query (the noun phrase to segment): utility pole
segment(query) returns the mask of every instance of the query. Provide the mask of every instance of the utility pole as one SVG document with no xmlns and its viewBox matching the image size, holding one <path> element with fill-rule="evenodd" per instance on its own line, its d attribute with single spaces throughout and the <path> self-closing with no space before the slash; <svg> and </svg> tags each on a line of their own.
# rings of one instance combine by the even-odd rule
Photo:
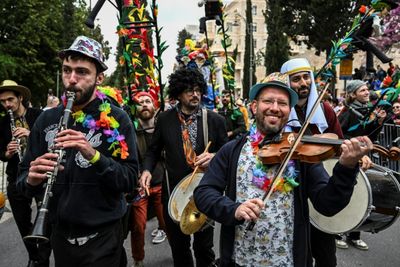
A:
<svg viewBox="0 0 400 267">
<path fill-rule="evenodd" d="M 241 18 L 244 22 L 245 24 L 246 34 L 248 34 L 249 38 L 249 48 L 250 52 L 249 61 L 249 91 L 253 84 L 253 79 L 254 59 L 254 43 L 253 28 L 253 24 L 247 22 L 246 18 L 244 18 L 241 14 L 236 11 L 235 14 L 235 21 L 233 25 L 234 26 L 239 26 L 239 22 L 238 22 L 237 18 Z M 243 72 L 245 71 L 244 69 Z"/>
</svg>

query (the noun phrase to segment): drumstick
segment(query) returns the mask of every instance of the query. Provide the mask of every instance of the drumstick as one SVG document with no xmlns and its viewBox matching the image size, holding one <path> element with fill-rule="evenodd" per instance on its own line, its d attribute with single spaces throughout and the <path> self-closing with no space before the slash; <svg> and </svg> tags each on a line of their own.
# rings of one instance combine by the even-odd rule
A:
<svg viewBox="0 0 400 267">
<path fill-rule="evenodd" d="M 148 196 L 150 196 L 150 194 L 148 186 L 144 186 L 146 187 L 144 188 L 147 195 Z"/>
<path fill-rule="evenodd" d="M 194 170 L 192 174 L 188 180 L 189 181 L 185 184 L 184 188 L 185 187 L 183 190 L 185 191 L 187 188 L 191 183 L 193 178 L 197 172 L 200 165 L 197 165 Z M 203 153 L 206 153 L 208 150 L 211 144 L 211 141 L 209 141 Z"/>
</svg>

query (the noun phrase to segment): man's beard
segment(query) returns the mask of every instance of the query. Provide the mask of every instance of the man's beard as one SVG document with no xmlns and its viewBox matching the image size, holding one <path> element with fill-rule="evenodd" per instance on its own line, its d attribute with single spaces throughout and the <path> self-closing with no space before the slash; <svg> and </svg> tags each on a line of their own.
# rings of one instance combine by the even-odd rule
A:
<svg viewBox="0 0 400 267">
<path fill-rule="evenodd" d="M 197 109 L 199 107 L 200 103 L 200 98 L 199 98 L 195 96 L 192 97 L 194 98 L 192 98 L 187 102 L 189 103 L 183 103 L 182 101 L 182 105 L 187 109 L 191 111 L 193 111 Z M 197 103 L 195 104 L 191 102 L 195 100 L 197 100 Z"/>
<path fill-rule="evenodd" d="M 307 86 L 302 86 L 298 91 L 298 95 L 299 99 L 305 99 L 309 97 L 310 93 L 310 88 Z M 308 91 L 305 91 L 306 90 Z"/>
<path fill-rule="evenodd" d="M 154 109 L 146 109 L 144 110 L 143 110 L 139 112 L 138 113 L 139 120 L 140 119 L 144 121 L 151 120 L 149 119 L 153 118 L 155 111 Z"/>
<path fill-rule="evenodd" d="M 90 86 L 84 90 L 78 90 L 76 87 L 72 86 L 68 88 L 65 88 L 65 91 L 79 92 L 80 93 L 80 97 L 76 96 L 76 98 L 74 102 L 74 105 L 82 105 L 88 102 L 92 96 L 96 87 L 96 86 L 95 82 L 92 86 Z"/>
<path fill-rule="evenodd" d="M 257 127 L 262 133 L 266 135 L 266 134 L 277 133 L 281 130 L 281 126 L 279 125 L 270 125 L 264 122 L 264 114 L 262 113 L 256 113 L 255 118 L 256 116 L 256 121 Z"/>
</svg>

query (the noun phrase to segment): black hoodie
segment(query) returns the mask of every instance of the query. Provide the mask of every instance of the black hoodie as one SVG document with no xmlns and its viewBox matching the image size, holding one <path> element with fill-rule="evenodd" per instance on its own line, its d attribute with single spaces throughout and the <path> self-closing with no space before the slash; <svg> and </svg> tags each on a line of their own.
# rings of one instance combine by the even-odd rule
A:
<svg viewBox="0 0 400 267">
<path fill-rule="evenodd" d="M 97 163 L 91 165 L 76 149 L 67 149 L 65 159 L 62 163 L 65 167 L 64 171 L 59 173 L 53 188 L 54 195 L 51 199 L 49 211 L 51 222 L 56 224 L 61 230 L 65 230 L 65 234 L 71 237 L 76 236 L 82 236 L 96 232 L 100 228 L 114 223 L 122 217 L 126 210 L 126 204 L 123 192 L 131 192 L 137 181 L 138 167 L 134 128 L 127 115 L 124 111 L 111 103 L 111 114 L 120 124 L 118 130 L 125 138 L 128 148 L 129 155 L 127 159 L 123 160 L 119 157 L 112 157 L 112 152 L 109 148 L 110 144 L 107 140 L 107 136 L 103 133 L 104 129 L 92 130 L 83 127 L 81 123 L 74 123 L 72 117 L 69 122 L 68 128 L 84 133 L 92 146 L 100 152 L 101 156 Z M 32 196 L 43 191 L 42 185 L 33 187 L 26 183 L 30 162 L 47 152 L 49 147 L 53 142 L 59 121 L 63 114 L 64 107 L 60 105 L 59 107 L 43 112 L 36 122 L 30 134 L 26 156 L 21 165 L 21 173 L 18 178 L 18 186 L 26 195 Z M 92 115 L 95 120 L 99 120 L 100 112 L 98 108 L 102 101 L 96 98 L 83 109 L 83 113 Z"/>
</svg>

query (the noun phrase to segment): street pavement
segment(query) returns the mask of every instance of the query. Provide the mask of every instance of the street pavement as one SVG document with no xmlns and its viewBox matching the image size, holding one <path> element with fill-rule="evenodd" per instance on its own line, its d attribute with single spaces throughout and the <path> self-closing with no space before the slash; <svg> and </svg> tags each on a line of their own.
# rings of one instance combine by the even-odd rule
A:
<svg viewBox="0 0 400 267">
<path fill-rule="evenodd" d="M 337 254 L 338 262 L 338 266 L 349 267 L 363 266 L 368 267 L 396 267 L 400 266 L 400 258 L 398 252 L 400 248 L 400 222 L 398 221 L 389 228 L 377 234 L 362 233 L 361 238 L 366 241 L 370 248 L 368 251 L 362 251 L 352 247 L 348 249 L 338 249 Z M 17 228 L 10 212 L 6 212 L 0 222 L 0 267 L 24 267 L 27 263 L 27 254 L 25 250 L 21 239 L 18 233 Z M 154 218 L 148 222 L 146 232 L 146 240 L 145 251 L 146 255 L 144 263 L 146 267 L 172 267 L 173 263 L 169 246 L 167 241 L 160 244 L 155 245 L 151 243 L 152 238 L 150 233 L 157 225 L 157 220 Z M 125 246 L 128 257 L 128 266 L 132 266 L 133 262 L 131 257 L 129 236 L 125 242 Z M 215 248 L 218 249 L 218 235 L 219 227 L 216 227 L 215 237 Z M 54 266 L 53 260 L 51 258 L 51 266 Z"/>
</svg>

